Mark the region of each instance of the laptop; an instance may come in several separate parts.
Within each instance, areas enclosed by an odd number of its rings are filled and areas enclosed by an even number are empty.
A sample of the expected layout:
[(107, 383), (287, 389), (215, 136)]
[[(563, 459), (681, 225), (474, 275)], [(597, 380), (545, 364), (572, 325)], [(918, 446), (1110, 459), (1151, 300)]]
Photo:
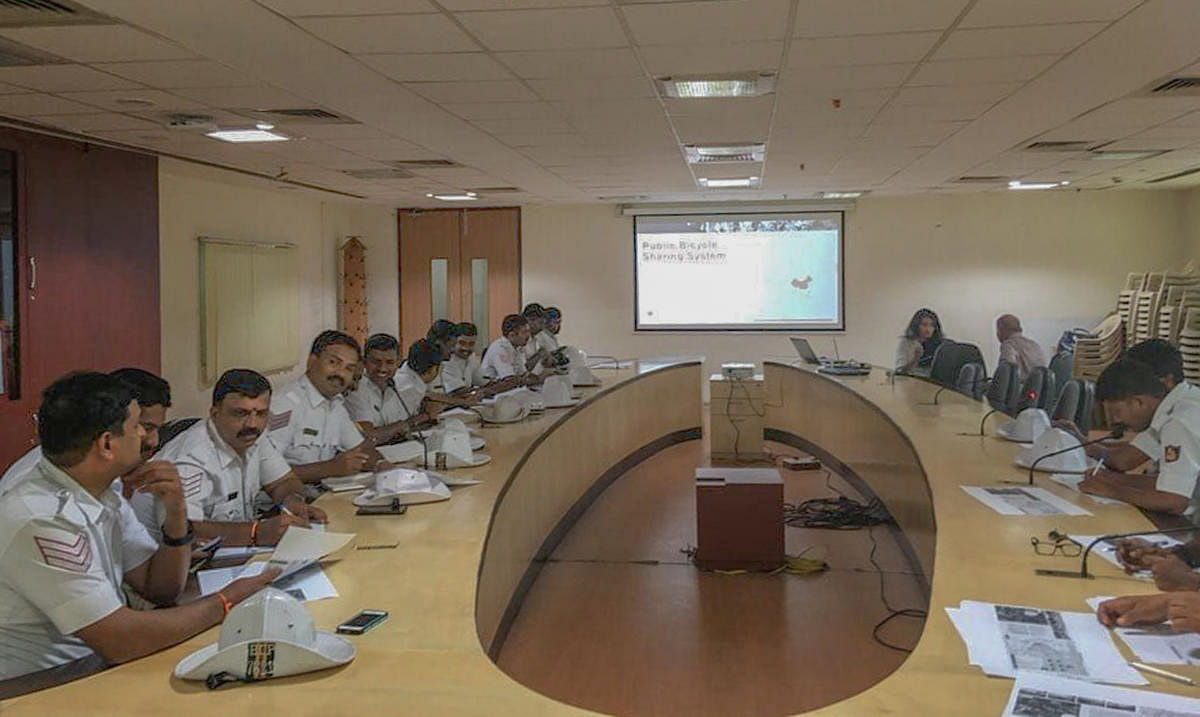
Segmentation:
[(790, 340), (800, 357), (808, 364), (818, 366), (818, 371), (825, 374), (846, 376), (861, 375), (868, 375), (871, 369), (870, 365), (853, 360), (831, 360), (827, 358), (817, 356), (806, 338), (791, 337)]

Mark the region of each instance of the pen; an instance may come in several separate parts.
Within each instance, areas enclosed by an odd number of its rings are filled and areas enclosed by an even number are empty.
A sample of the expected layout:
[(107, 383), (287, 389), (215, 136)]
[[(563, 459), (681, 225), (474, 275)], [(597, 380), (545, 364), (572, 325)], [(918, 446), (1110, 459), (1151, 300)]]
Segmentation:
[(1197, 685), (1193, 680), (1187, 677), (1154, 667), (1138, 662), (1129, 662), (1130, 665), (1144, 672), (1187, 685), (1194, 686)]
[(1095, 477), (1098, 472), (1099, 471), (1104, 469), (1104, 458), (1102, 457), (1097, 463), (1097, 464), (1093, 469), (1091, 473), (1091, 477)]

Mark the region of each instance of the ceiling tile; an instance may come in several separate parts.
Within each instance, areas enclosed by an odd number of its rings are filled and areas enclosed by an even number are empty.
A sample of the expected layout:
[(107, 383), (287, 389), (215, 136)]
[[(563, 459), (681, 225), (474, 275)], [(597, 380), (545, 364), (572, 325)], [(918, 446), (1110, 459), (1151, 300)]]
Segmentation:
[(971, 58), (1004, 57), (1045, 54), (1063, 54), (1071, 51), (1108, 26), (1104, 23), (1074, 23), (1012, 28), (991, 28), (958, 30), (952, 33), (933, 56), (931, 60), (945, 60)]
[(326, 140), (323, 144), (381, 161), (386, 161), (404, 159), (426, 158), (432, 155), (429, 151), (413, 143), (401, 139), (383, 138), (375, 139), (334, 139)]
[(327, 0), (256, 0), (261, 4), (288, 17), (385, 14), (420, 13), (437, 12), (437, 8), (427, 0), (338, 0), (334, 3)]
[(910, 147), (914, 146), (935, 145), (945, 140), (967, 123), (965, 122), (918, 122), (909, 124), (897, 124), (875, 123), (869, 126), (862, 137), (867, 140), (879, 140), (889, 144), (895, 143)]
[(290, 135), (306, 137), (319, 140), (354, 139), (373, 139), (388, 138), (387, 134), (376, 128), (360, 124), (316, 124), (276, 122), (277, 126)]
[(23, 117), (39, 115), (74, 114), (83, 114), (96, 113), (98, 109), (71, 100), (46, 94), (38, 94), (18, 94), (0, 95), (0, 114)]
[(940, 32), (918, 32), (864, 37), (844, 37), (797, 39), (792, 42), (787, 63), (787, 67), (802, 67), (912, 63), (922, 60), (941, 36)]
[(675, 45), (740, 41), (778, 40), (788, 36), (787, 22), (790, 4), (789, 0), (706, 0), (699, 2), (624, 5), (621, 9), (638, 45)]
[[(177, 110), (184, 111), (201, 110), (205, 109), (203, 105), (194, 101), (169, 93), (158, 90), (146, 89), (112, 91), (63, 93), (64, 97), (118, 112), (127, 112), (135, 109), (140, 112)], [(135, 99), (146, 100), (154, 104), (148, 106), (133, 106), (119, 101), (126, 99)]]
[(528, 85), (543, 98), (550, 101), (563, 100), (574, 101), (612, 99), (657, 97), (653, 84), (646, 76), (625, 78), (598, 78), (584, 82), (577, 82), (569, 80), (530, 80)]
[(795, 31), (796, 37), (825, 37), (866, 34), (876, 34), (933, 30), (942, 31), (950, 26), (968, 3), (968, 0), (920, 0), (916, 3), (909, 0), (805, 0), (799, 3)]
[(551, 50), (559, 49), (618, 48), (627, 46), (627, 41), (613, 10), (606, 7), (590, 8), (571, 8), (540, 10), (510, 10), (464, 13), (455, 16), (471, 33), (490, 49), (496, 51)]
[(604, 77), (614, 77), (639, 75), (642, 69), (633, 50), (628, 48), (609, 49), (554, 51), (513, 52), (497, 53), (497, 59), (509, 66), (518, 76), (528, 79)]
[(900, 87), (916, 65), (905, 63), (901, 64), (870, 65), (851, 67), (797, 68), (785, 70), (777, 83), (777, 91), (782, 93), (818, 88), (830, 91), (830, 96), (837, 97), (837, 91)]
[(405, 86), (437, 103), (503, 101), (532, 101), (538, 98), (521, 83), (514, 81), (497, 81), (495, 82), (440, 82), (410, 83)]
[[(179, 60), (171, 61), (104, 63), (93, 65), (97, 69), (154, 87), (162, 89), (209, 87), (226, 87), (259, 84), (258, 80), (245, 72), (233, 70), (219, 63), (207, 60)], [(106, 89), (99, 86), (89, 89)]]
[(0, 82), (10, 83), (38, 91), (52, 93), (70, 91), (102, 90), (138, 87), (136, 83), (81, 65), (36, 65), (34, 66), (0, 67)]
[(359, 55), (358, 59), (389, 77), (399, 81), (482, 81), (511, 79), (512, 75), (499, 63), (486, 53), (478, 52), (474, 53), (399, 54)]
[(512, 119), (535, 118), (543, 116), (554, 111), (551, 106), (543, 102), (469, 102), (442, 104), (442, 108), (467, 120), (492, 119)]
[(115, 113), (45, 115), (28, 117), (28, 120), (36, 123), (65, 128), (72, 131), (83, 132), (110, 131), (115, 130), (149, 130), (160, 129), (160, 126), (148, 120)]
[(312, 107), (314, 103), (269, 85), (210, 88), (181, 88), (174, 93), (203, 104), (214, 107), (233, 108), (270, 109)]
[(648, 69), (654, 76), (671, 75), (691, 75), (707, 73), (730, 73), (748, 71), (774, 71), (779, 67), (783, 45), (782, 41), (761, 41), (748, 43), (726, 44), (663, 45), (640, 48)]
[[(503, 8), (507, 10), (559, 8), (568, 7), (593, 6), (606, 3), (601, 0), (503, 0)], [(440, 0), (440, 5), (451, 12), (486, 10), (494, 10), (498, 7), (496, 0)]]
[(318, 37), (353, 54), (371, 53), (406, 53), (473, 51), (478, 50), (476, 44), (443, 14), (429, 15), (386, 15), (298, 19), (296, 23)]
[(1049, 67), (1059, 59), (1060, 55), (1035, 55), (1031, 56), (930, 62), (922, 64), (913, 78), (908, 84), (914, 86), (1015, 82), (1029, 80)]
[(194, 58), (193, 53), (181, 47), (125, 25), (76, 25), (75, 26), (37, 27), (0, 29), (0, 36), (79, 62), (85, 63), (176, 59)]
[(489, 133), (498, 135), (524, 131), (541, 132), (565, 132), (570, 129), (566, 122), (558, 116), (549, 114), (534, 118), (510, 119), (493, 119), (473, 120), (474, 124)]
[(877, 123), (911, 123), (928, 122), (967, 121), (976, 119), (991, 107), (993, 103), (957, 103), (929, 105), (912, 105), (893, 102), (883, 109), (876, 118)]
[(992, 103), (998, 102), (1011, 94), (1021, 87), (1022, 83), (981, 83), (964, 85), (914, 86), (900, 88), (895, 99), (896, 103), (917, 105), (926, 104), (949, 104), (983, 102)]
[(1010, 26), (1090, 21), (1114, 21), (1140, 4), (1142, 0), (1055, 0), (1051, 3), (1044, 0), (979, 0), (961, 23), (960, 27)]

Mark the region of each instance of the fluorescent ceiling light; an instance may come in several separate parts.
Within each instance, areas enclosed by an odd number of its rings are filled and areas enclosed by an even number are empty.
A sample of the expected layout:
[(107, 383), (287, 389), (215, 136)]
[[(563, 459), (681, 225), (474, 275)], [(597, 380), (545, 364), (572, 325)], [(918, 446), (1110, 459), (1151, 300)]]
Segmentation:
[(698, 181), (701, 186), (707, 188), (742, 188), (758, 186), (760, 179), (757, 175), (752, 177), (734, 178), (698, 178)]
[(688, 162), (694, 164), (724, 162), (762, 162), (765, 156), (765, 143), (754, 142), (722, 145), (714, 144), (692, 144), (684, 145), (685, 154)]
[(1127, 161), (1131, 161), (1150, 158), (1164, 154), (1167, 150), (1096, 150), (1089, 153), (1089, 158), (1093, 160)]
[(656, 78), (656, 83), (661, 94), (666, 97), (684, 99), (751, 97), (768, 94), (774, 91), (775, 81), (775, 73), (763, 72), (761, 73), (744, 73), (733, 75), (691, 76), (668, 76)]
[(829, 191), (819, 192), (818, 197), (826, 199), (851, 199), (858, 198), (867, 193), (867, 190), (860, 190), (858, 191)]
[(1069, 185), (1069, 181), (1055, 182), (1034, 182), (1024, 183), (1018, 180), (1009, 181), (1008, 188), (1011, 190), (1042, 190), (1056, 188), (1056, 187)]
[(261, 129), (231, 129), (207, 132), (206, 136), (223, 141), (237, 143), (273, 142), (286, 141), (291, 139), (283, 134)]
[(445, 194), (427, 193), (426, 197), (437, 199), (443, 201), (473, 201), (477, 199), (477, 194), (473, 192), (462, 192), (464, 193), (450, 194)]

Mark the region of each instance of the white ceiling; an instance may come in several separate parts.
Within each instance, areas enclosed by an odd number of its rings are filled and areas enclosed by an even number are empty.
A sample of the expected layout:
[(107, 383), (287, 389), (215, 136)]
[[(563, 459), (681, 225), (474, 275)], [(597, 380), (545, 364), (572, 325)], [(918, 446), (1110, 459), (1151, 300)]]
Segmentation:
[[(0, 39), (59, 58), (54, 64), (0, 68), (0, 115), (167, 153), (287, 178), (399, 206), (432, 206), (425, 193), (513, 185), (521, 192), (482, 194), (485, 204), (575, 202), (634, 196), (665, 200), (803, 198), (828, 190), (868, 190), (878, 195), (1005, 188), (957, 182), (961, 176), (986, 175), (1007, 179), (1069, 181), (1071, 188), (1179, 187), (1200, 184), (1200, 174), (1150, 185), (1146, 181), (1200, 166), (1200, 96), (1146, 96), (1147, 89), (1172, 76), (1200, 74), (1200, 3), (1195, 0), (399, 0), (214, 0), (180, 3), (157, 0), (76, 0), (112, 23), (0, 28)], [(234, 146), (189, 131), (164, 128), (167, 113), (209, 114), (225, 127), (252, 125), (253, 110), (321, 107), (353, 122), (326, 124), (276, 121), (289, 142)], [(655, 92), (654, 76), (747, 71), (777, 73), (776, 92), (761, 98), (665, 101)], [(680, 143), (766, 141), (766, 163), (692, 167), (685, 162)], [(1031, 152), (1024, 147), (1036, 140), (1084, 140), (1110, 148), (1165, 151), (1142, 161), (1098, 161), (1081, 152)], [(387, 168), (389, 160), (453, 159), (463, 168), (414, 170), (410, 179), (358, 180), (345, 172)], [(717, 192), (697, 188), (697, 177), (762, 176), (759, 189)]]

